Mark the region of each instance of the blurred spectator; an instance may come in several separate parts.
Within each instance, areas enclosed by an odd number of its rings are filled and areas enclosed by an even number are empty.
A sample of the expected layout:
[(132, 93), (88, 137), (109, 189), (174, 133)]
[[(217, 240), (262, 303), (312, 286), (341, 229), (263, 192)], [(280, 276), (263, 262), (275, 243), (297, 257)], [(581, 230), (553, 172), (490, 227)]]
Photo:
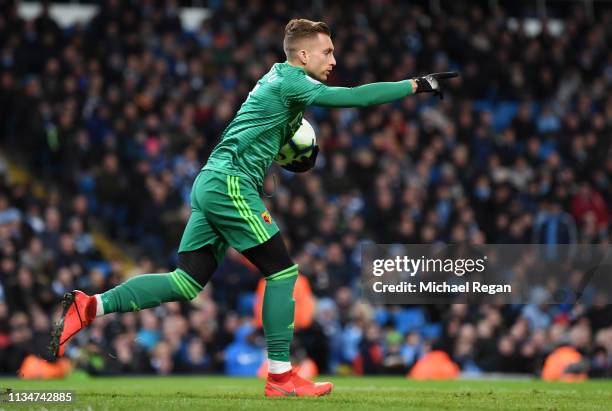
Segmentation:
[(260, 344), (256, 344), (257, 334), (254, 328), (249, 325), (244, 325), (236, 330), (235, 339), (225, 350), (225, 373), (232, 376), (256, 376), (259, 368), (265, 359), (265, 353)]

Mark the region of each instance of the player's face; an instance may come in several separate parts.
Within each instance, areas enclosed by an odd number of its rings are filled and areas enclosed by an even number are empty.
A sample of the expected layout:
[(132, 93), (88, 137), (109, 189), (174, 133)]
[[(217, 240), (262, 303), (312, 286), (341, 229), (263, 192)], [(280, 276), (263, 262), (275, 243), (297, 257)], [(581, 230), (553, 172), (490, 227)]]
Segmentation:
[(322, 33), (318, 33), (317, 37), (308, 42), (306, 52), (305, 66), (304, 68), (308, 75), (322, 82), (326, 81), (331, 72), (336, 64), (336, 61), (333, 53), (334, 49), (332, 41), (330, 37)]

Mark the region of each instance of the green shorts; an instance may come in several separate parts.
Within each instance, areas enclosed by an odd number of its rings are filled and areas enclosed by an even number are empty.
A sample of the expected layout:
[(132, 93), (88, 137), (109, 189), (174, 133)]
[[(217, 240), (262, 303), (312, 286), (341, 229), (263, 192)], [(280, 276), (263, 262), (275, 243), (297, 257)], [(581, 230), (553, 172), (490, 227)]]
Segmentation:
[(206, 245), (211, 245), (218, 263), (222, 260), (229, 245), (240, 252), (265, 242), (280, 230), (265, 207), (254, 184), (247, 179), (211, 170), (202, 170), (196, 178), (191, 191), (191, 201), (192, 213), (188, 221), (179, 246), (179, 252), (196, 250)]

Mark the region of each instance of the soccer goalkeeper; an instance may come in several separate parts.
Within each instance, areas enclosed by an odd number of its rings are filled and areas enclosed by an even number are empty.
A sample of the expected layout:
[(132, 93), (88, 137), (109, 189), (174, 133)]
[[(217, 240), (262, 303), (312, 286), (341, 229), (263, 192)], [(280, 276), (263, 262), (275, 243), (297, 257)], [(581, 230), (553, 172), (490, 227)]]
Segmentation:
[[(54, 355), (61, 356), (69, 339), (99, 316), (115, 312), (130, 312), (157, 306), (165, 302), (192, 300), (202, 290), (224, 257), (227, 248), (231, 246), (243, 254), (262, 272), (266, 279), (262, 316), (269, 363), (269, 372), (264, 391), (266, 396), (317, 396), (331, 393), (332, 383), (315, 383), (301, 378), (289, 362), (289, 349), (293, 337), (294, 301), (292, 297), (299, 268), (290, 257), (275, 222), (266, 209), (259, 194), (266, 174), (275, 156), (300, 126), (305, 108), (311, 105), (330, 107), (362, 107), (387, 103), (415, 93), (429, 92), (442, 96), (439, 80), (455, 76), (457, 73), (439, 73), (402, 81), (374, 83), (352, 88), (328, 87), (324, 83), (336, 64), (330, 30), (325, 23), (295, 18), (286, 25), (283, 45), (288, 61), (275, 64), (257, 83), (229, 125), (193, 184), (191, 195), (192, 212), (179, 245), (177, 268), (171, 272), (136, 276), (108, 291), (91, 296), (77, 290), (66, 294), (62, 300), (63, 312), (53, 331), (51, 349)], [(311, 157), (285, 166), (291, 171), (302, 172), (313, 167), (318, 151), (316, 146)]]

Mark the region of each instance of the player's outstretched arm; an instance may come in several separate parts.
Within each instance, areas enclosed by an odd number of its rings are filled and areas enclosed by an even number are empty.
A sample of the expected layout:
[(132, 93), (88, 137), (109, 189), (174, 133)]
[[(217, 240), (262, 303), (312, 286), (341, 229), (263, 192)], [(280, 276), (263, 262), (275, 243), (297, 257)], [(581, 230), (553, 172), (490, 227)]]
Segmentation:
[(311, 105), (327, 107), (364, 107), (386, 103), (408, 96), (414, 92), (412, 79), (395, 82), (378, 82), (350, 88), (346, 87), (327, 87), (318, 94)]
[(458, 72), (447, 72), (443, 73), (435, 73), (409, 80), (405, 80), (396, 82), (378, 82), (350, 88), (344, 87), (327, 87), (318, 94), (310, 105), (328, 107), (365, 107), (375, 105), (388, 103), (415, 93), (431, 92), (438, 96), (442, 97), (442, 91), (440, 80), (447, 79), (458, 76)]

